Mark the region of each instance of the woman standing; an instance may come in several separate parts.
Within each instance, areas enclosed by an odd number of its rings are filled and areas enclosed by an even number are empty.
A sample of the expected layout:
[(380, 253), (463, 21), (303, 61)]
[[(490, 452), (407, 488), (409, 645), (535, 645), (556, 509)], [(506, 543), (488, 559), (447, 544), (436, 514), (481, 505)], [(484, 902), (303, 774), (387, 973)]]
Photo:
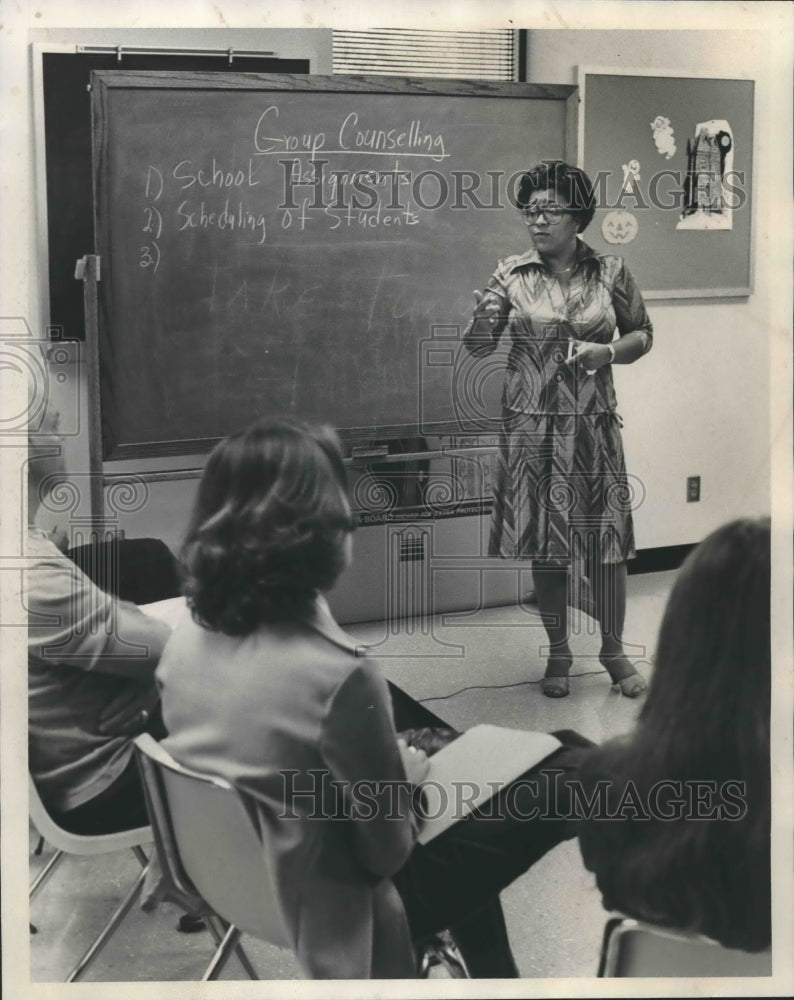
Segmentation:
[(572, 661), (567, 620), (568, 595), (573, 568), (583, 562), (591, 587), (602, 638), (599, 660), (625, 696), (638, 697), (648, 686), (624, 653), (622, 637), (625, 614), (626, 562), (635, 555), (630, 489), (626, 475), (611, 365), (633, 363), (652, 348), (652, 326), (639, 290), (621, 257), (595, 252), (579, 238), (594, 215), (595, 200), (591, 183), (584, 172), (559, 161), (544, 161), (522, 176), (515, 201), (532, 240), (529, 250), (500, 261), (483, 294), (475, 292), (475, 311), (463, 338), (466, 349), (478, 358), (493, 353), (503, 330), (508, 327), (512, 341), (502, 399), (502, 429), (489, 554), (531, 560), (537, 599), (549, 640), (549, 655), (542, 690), (549, 698), (567, 696)]

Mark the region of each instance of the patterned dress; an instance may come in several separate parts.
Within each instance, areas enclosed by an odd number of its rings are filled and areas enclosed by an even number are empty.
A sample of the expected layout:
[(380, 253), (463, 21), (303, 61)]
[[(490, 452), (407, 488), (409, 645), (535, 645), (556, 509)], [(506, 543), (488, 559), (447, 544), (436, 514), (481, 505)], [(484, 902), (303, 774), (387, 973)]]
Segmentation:
[(640, 329), (646, 336), (646, 351), (651, 348), (653, 331), (640, 291), (620, 256), (599, 254), (579, 240), (577, 268), (571, 273), (567, 294), (534, 249), (501, 260), (484, 293), (499, 303), (500, 319), (492, 329), (483, 329), (485, 323), (472, 321), (464, 336), (464, 347), (477, 358), (492, 354), (505, 327), (512, 338), (502, 398), (502, 428), (494, 489), (494, 504), (489, 553), (509, 558), (529, 558), (551, 565), (568, 565), (586, 555), (604, 563), (619, 563), (635, 556), (632, 511), (637, 492), (626, 475), (611, 365), (606, 365), (589, 376), (580, 365), (566, 365), (570, 340), (610, 343), (616, 327), (621, 335)]

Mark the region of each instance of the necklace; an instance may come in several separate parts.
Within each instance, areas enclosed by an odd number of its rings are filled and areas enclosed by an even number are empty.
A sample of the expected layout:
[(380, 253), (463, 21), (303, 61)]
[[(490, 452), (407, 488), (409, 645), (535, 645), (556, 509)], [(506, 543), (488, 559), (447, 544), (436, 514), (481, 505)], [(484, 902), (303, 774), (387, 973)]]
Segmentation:
[(566, 268), (559, 270), (550, 270), (551, 275), (559, 275), (568, 273), (575, 269), (576, 265), (576, 261), (575, 263)]

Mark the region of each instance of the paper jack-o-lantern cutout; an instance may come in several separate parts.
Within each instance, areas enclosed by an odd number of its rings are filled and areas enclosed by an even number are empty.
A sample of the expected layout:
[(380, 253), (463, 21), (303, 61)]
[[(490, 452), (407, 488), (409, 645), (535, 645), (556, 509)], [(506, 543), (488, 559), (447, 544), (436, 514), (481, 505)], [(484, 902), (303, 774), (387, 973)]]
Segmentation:
[(632, 213), (625, 210), (616, 210), (608, 213), (604, 218), (602, 224), (602, 234), (607, 243), (614, 244), (628, 244), (635, 238), (638, 232), (638, 223), (636, 218)]

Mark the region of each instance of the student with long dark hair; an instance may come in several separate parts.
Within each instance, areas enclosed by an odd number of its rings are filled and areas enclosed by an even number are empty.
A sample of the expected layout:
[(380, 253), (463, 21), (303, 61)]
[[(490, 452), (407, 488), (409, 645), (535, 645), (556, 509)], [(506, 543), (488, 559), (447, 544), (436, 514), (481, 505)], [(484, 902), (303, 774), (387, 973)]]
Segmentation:
[(590, 752), (579, 773), (593, 810), (590, 818), (582, 821), (579, 841), (586, 866), (595, 872), (605, 907), (653, 923), (706, 935), (729, 947), (758, 952), (770, 947), (770, 521), (738, 520), (715, 531), (691, 554), (680, 571), (663, 616), (651, 686), (633, 734)]
[[(450, 927), (474, 976), (517, 977), (497, 893), (557, 843), (573, 835), (566, 782), (588, 742), (575, 734), (557, 734), (563, 745), (511, 789), (510, 815), (497, 796), (491, 819), (475, 812), (425, 845), (416, 845), (418, 824), (411, 807), (411, 788), (427, 772), (425, 752), (398, 742), (397, 729), (442, 723), (398, 689), (389, 687), (374, 664), (336, 624), (322, 595), (350, 561), (352, 520), (340, 447), (334, 431), (287, 421), (264, 421), (231, 436), (213, 450), (202, 479), (183, 550), (184, 589), (193, 617), (175, 630), (158, 668), (169, 753), (187, 766), (223, 776), (254, 799), (270, 857), (285, 925), (302, 970), (311, 978), (402, 978), (416, 975), (416, 950), (432, 934)], [(549, 818), (543, 768), (554, 770), (555, 813)]]

